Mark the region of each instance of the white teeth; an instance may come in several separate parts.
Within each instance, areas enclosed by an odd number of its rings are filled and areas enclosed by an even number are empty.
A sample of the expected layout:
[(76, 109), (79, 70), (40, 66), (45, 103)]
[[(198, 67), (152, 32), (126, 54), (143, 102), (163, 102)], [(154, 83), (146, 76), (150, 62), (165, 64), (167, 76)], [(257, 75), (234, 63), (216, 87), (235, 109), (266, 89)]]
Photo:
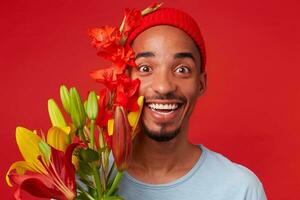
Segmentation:
[(163, 104), (152, 103), (148, 104), (149, 107), (153, 109), (160, 110), (173, 110), (177, 108), (178, 108), (178, 104)]

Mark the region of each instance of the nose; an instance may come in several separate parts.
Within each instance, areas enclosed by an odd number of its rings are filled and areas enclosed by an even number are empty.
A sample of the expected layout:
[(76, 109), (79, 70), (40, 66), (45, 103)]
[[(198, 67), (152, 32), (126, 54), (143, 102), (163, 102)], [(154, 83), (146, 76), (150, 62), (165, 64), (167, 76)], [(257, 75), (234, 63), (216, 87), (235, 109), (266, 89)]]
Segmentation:
[(171, 73), (170, 73), (166, 70), (159, 70), (161, 71), (157, 71), (153, 77), (152, 84), (152, 88), (156, 93), (164, 95), (174, 92), (176, 89), (176, 84), (173, 78)]

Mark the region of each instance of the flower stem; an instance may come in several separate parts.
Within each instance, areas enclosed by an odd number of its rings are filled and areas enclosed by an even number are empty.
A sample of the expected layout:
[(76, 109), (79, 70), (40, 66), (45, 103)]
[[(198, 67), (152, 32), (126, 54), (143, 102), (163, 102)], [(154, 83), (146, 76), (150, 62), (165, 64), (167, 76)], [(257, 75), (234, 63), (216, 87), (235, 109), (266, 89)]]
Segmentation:
[(112, 173), (116, 166), (114, 161), (113, 163), (109, 170), (106, 180), (110, 181), (108, 180), (110, 180), (110, 177)]
[(94, 130), (95, 124), (95, 120), (92, 119), (91, 121), (90, 128), (90, 140), (91, 144), (90, 142), (90, 148), (93, 149), (94, 149), (95, 145)]
[(93, 197), (88, 193), (78, 184), (76, 185), (79, 190), (86, 195), (86, 197), (90, 200), (95, 200), (94, 197)]
[(83, 129), (80, 128), (78, 131), (80, 138), (85, 144), (87, 143), (83, 130)]
[(123, 172), (118, 171), (116, 177), (115, 177), (113, 182), (112, 185), (107, 193), (107, 196), (109, 196), (113, 194), (113, 193), (116, 189), (118, 185), (122, 178), (123, 174)]
[(94, 162), (92, 165), (93, 174), (95, 183), (98, 196), (97, 200), (98, 199), (100, 200), (102, 197), (102, 187), (100, 179), (99, 171), (96, 166)]

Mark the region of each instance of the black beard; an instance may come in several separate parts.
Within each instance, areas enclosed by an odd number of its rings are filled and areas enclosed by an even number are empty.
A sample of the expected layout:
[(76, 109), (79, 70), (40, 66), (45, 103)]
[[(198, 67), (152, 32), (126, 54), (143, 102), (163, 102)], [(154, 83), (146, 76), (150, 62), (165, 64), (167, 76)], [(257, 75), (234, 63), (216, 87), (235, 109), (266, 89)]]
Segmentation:
[(151, 131), (143, 122), (142, 125), (142, 133), (144, 134), (153, 140), (159, 142), (166, 142), (171, 140), (176, 137), (179, 133), (180, 131), (180, 127), (175, 130), (170, 132), (166, 132), (165, 127), (168, 125), (165, 123), (163, 123), (162, 122), (160, 131)]

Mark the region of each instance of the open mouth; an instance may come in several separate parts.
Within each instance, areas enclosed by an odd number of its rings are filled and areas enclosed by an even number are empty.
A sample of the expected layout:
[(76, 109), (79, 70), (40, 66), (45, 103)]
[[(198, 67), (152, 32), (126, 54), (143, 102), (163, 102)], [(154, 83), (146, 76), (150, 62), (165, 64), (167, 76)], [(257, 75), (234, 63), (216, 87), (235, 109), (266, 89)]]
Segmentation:
[(163, 113), (169, 113), (175, 111), (179, 108), (180, 108), (182, 104), (180, 103), (147, 103), (146, 105), (153, 111)]
[(146, 103), (146, 106), (152, 110), (154, 112), (158, 114), (163, 115), (165, 116), (169, 114), (174, 113), (182, 106), (182, 103), (176, 102), (148, 102), (150, 103)]
[(176, 119), (179, 119), (182, 113), (185, 102), (185, 101), (182, 100), (178, 98), (179, 99), (146, 99), (145, 104), (145, 116), (152, 121), (156, 123), (176, 123)]

